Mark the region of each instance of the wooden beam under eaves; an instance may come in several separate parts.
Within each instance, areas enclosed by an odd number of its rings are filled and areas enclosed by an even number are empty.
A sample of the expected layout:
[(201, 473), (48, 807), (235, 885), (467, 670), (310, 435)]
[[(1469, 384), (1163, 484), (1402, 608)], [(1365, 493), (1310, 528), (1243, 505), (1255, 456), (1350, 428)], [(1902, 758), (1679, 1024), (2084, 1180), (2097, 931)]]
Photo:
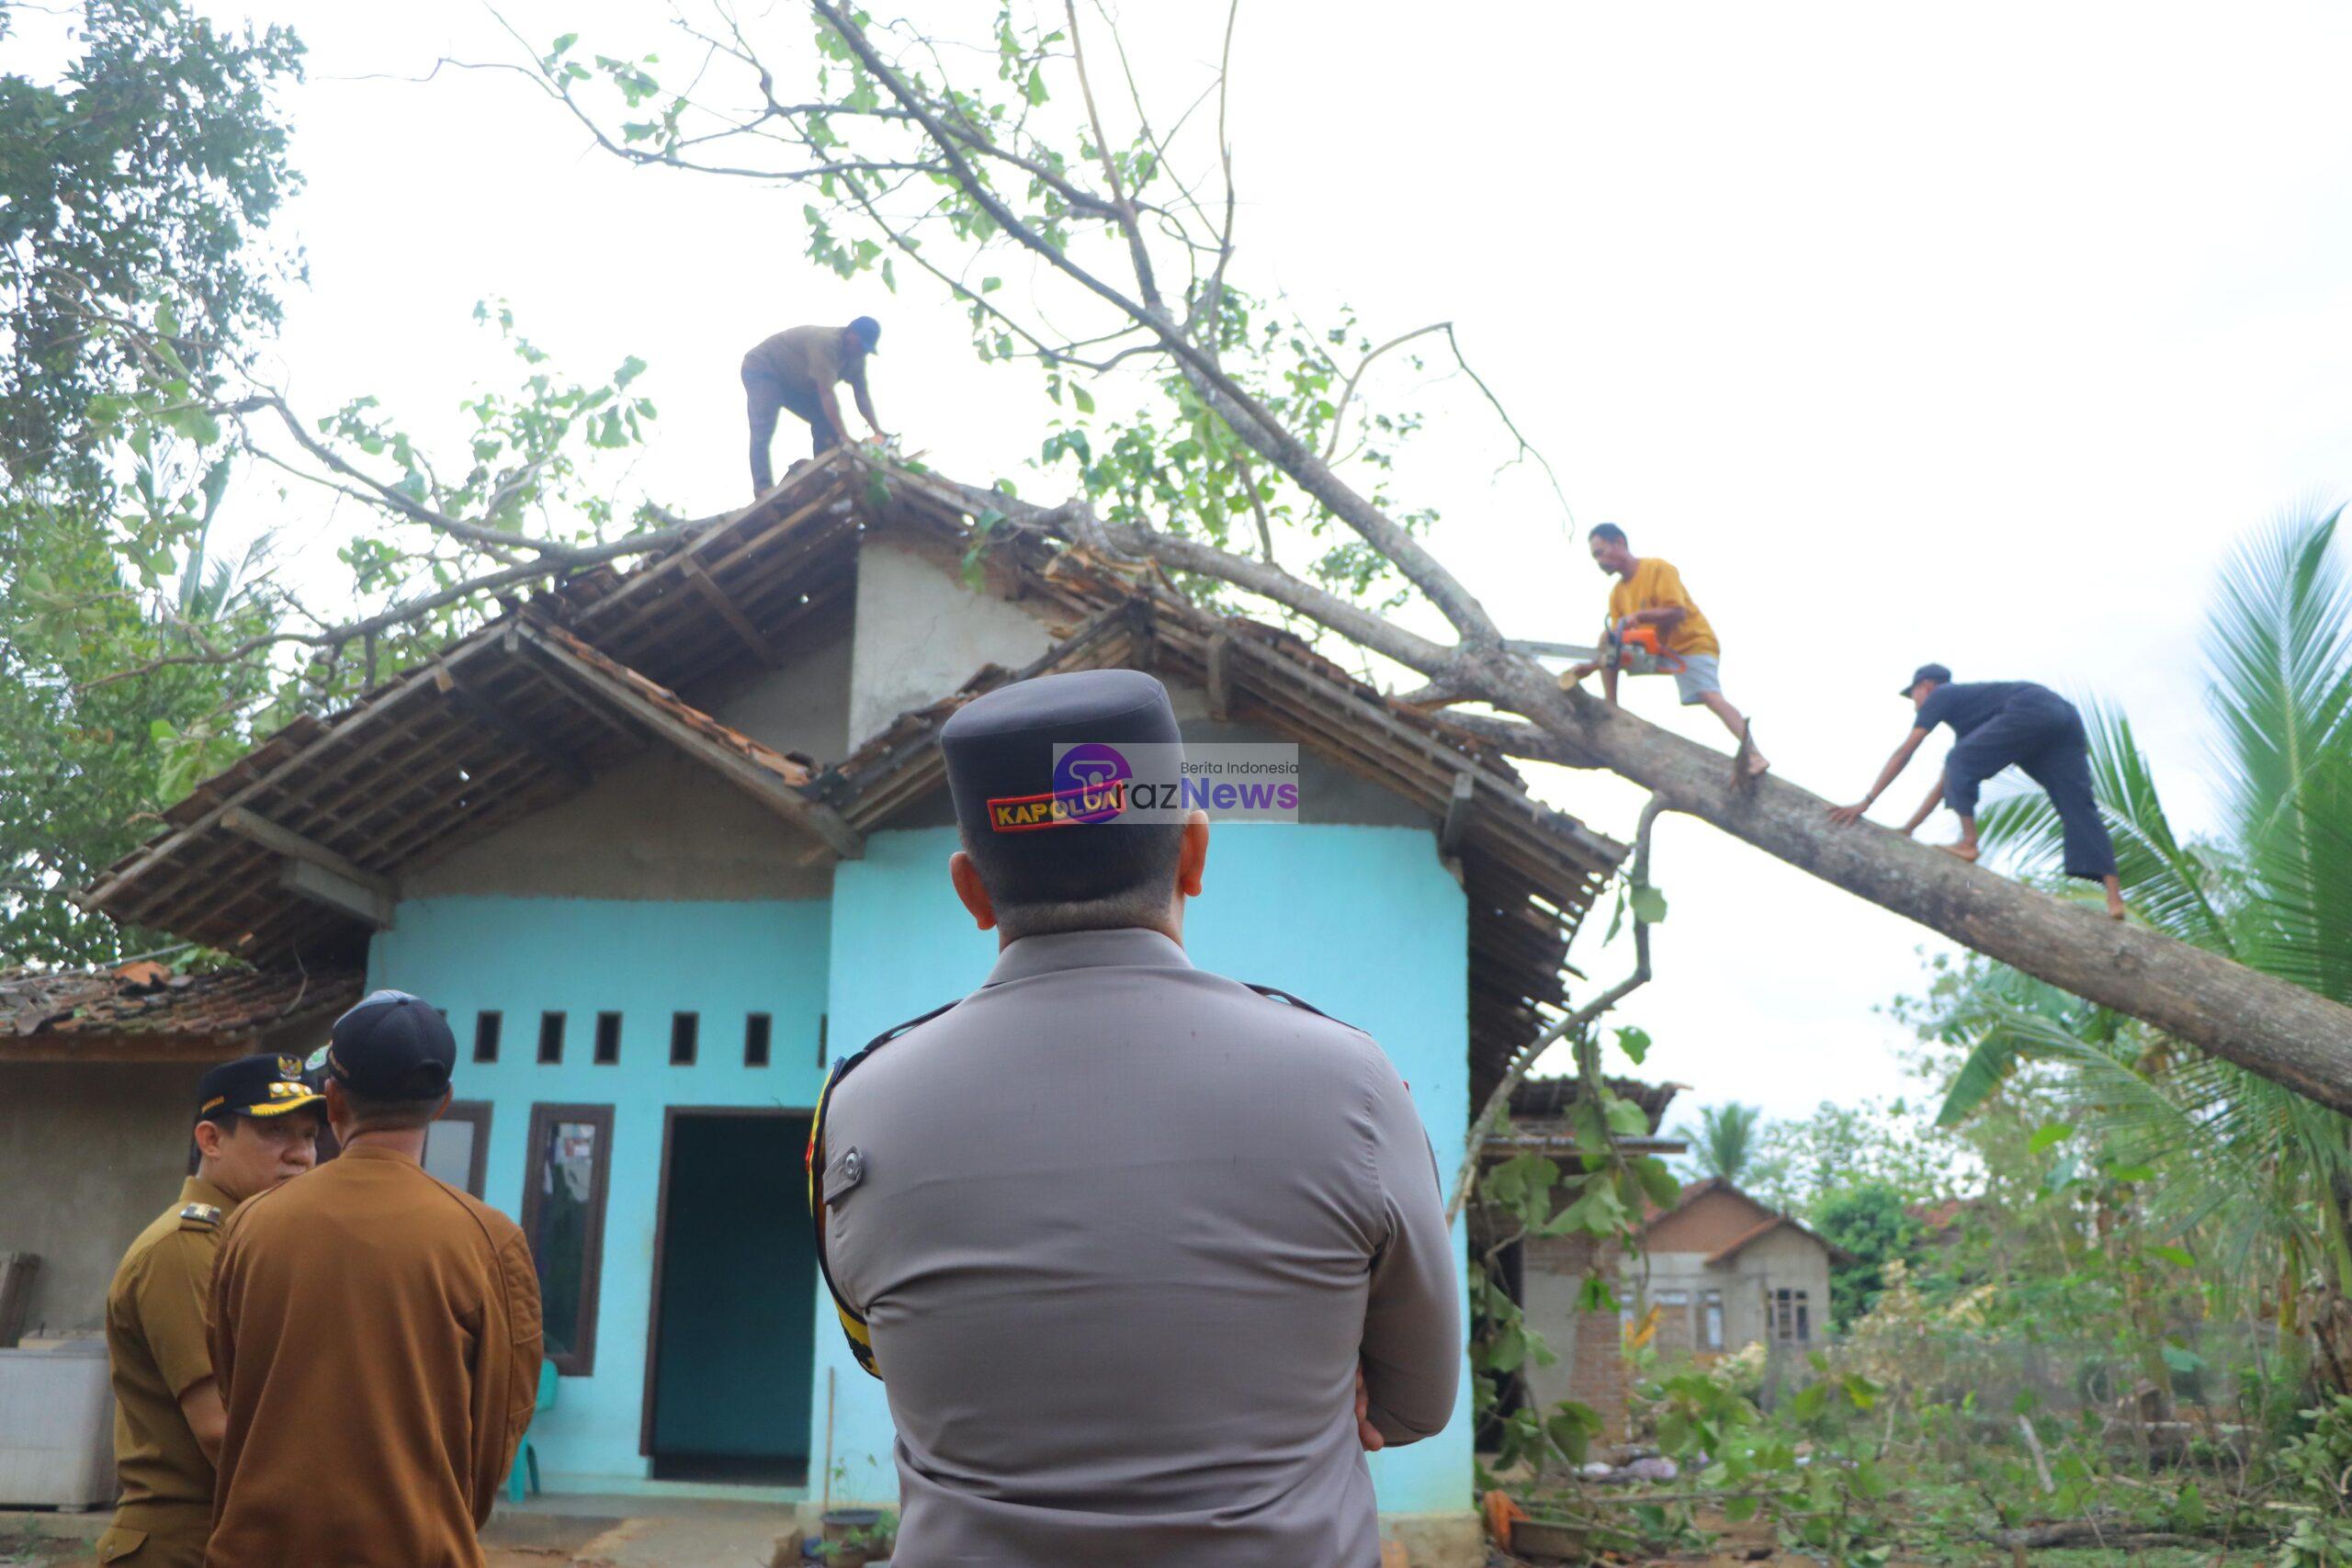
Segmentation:
[(1466, 770), (1455, 775), (1439, 837), (1440, 855), (1449, 858), (1458, 857), (1461, 845), (1470, 820), (1476, 789), (1476, 774)]
[(294, 861), (303, 862), (333, 874), (372, 896), (387, 908), (399, 898), (395, 879), (367, 869), (326, 846), (290, 830), (246, 807), (232, 807), (222, 813), (220, 825), (226, 830)]
[(40, 1033), (28, 1037), (0, 1036), (0, 1064), (185, 1063), (210, 1065), (257, 1050), (265, 1031), (258, 1029), (184, 1033), (163, 1030), (77, 1030)]
[(394, 902), (373, 889), (304, 860), (288, 859), (280, 863), (279, 886), (307, 900), (351, 917), (379, 931), (390, 930), (394, 922)]
[(1229, 630), (1220, 629), (1209, 638), (1206, 660), (1206, 689), (1209, 716), (1215, 722), (1227, 722), (1231, 716), (1231, 665), (1233, 650), (1233, 635)]
[(663, 705), (564, 647), (560, 642), (526, 622), (520, 633), (575, 688), (624, 715), (668, 744), (711, 769), (758, 803), (818, 840), (841, 859), (863, 857), (863, 839), (833, 807), (807, 795), (748, 756), (707, 734)]

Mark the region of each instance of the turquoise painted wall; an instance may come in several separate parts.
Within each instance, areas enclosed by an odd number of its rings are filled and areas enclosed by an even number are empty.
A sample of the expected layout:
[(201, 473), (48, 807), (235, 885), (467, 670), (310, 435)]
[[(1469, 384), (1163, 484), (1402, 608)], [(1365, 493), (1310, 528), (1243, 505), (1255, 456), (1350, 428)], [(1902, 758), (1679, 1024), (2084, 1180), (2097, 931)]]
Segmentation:
[[(558, 1403), (533, 1428), (543, 1468), (559, 1490), (629, 1489), (647, 1476), (639, 1439), (664, 1105), (811, 1107), (820, 1080), (816, 1045), (819, 1017), (830, 1010), (830, 1052), (844, 1055), (881, 1031), (977, 987), (994, 959), (995, 937), (974, 930), (946, 884), (951, 827), (872, 834), (865, 859), (837, 868), (832, 902), (672, 903), (469, 897), (407, 900), (371, 952), (371, 983), (413, 990), (447, 1010), (460, 1042), (458, 1095), (493, 1102), (486, 1198), (518, 1215), (530, 1105), (536, 1101), (614, 1104), (615, 1130), (595, 1373), (562, 1382)], [(1409, 1083), (1443, 1173), (1458, 1168), (1466, 1124), (1467, 908), (1425, 829), (1339, 825), (1228, 827), (1213, 841), (1206, 896), (1189, 913), (1188, 947), (1204, 966), (1292, 991), (1375, 1034)], [(836, 1497), (884, 1503), (895, 1495), (891, 1427), (882, 1389), (849, 1359), (818, 1284), (808, 1302), (816, 1340), (809, 1438), (813, 1492), (831, 1435)], [(1409, 1513), (1465, 1507), (1473, 1481), (1467, 1371), (1454, 1420), (1441, 1436), (1370, 1460), (1384, 1509)], [(668, 1019), (674, 1010), (702, 1013), (701, 1061), (691, 1069), (668, 1066)], [(468, 1061), (475, 1013), (485, 1008), (504, 1013), (501, 1062), (485, 1067)], [(774, 1014), (773, 1066), (763, 1070), (741, 1066), (742, 1014)], [(537, 1015), (548, 1009), (569, 1014), (564, 1064), (534, 1063)], [(590, 1063), (595, 1012), (624, 1013), (620, 1065)], [(831, 1434), (825, 1421), (828, 1372), (835, 1393)]]
[[(484, 1197), (519, 1218), (530, 1108), (534, 1102), (612, 1104), (614, 1130), (594, 1372), (560, 1382), (557, 1406), (537, 1418), (531, 1438), (557, 1489), (594, 1490), (642, 1482), (649, 1467), (639, 1450), (664, 1108), (671, 1105), (812, 1109), (820, 1079), (817, 1030), (827, 1002), (828, 907), (822, 902), (658, 902), (454, 897), (402, 901), (393, 928), (371, 944), (370, 984), (410, 989), (447, 1010), (460, 1043), (456, 1094), (493, 1103)], [(684, 1010), (701, 1014), (697, 1065), (669, 1066), (670, 1015)], [(483, 1009), (504, 1014), (500, 1062), (492, 1066), (470, 1062), (474, 1018)], [(568, 1013), (563, 1063), (540, 1066), (535, 1059), (539, 1014), (551, 1010)], [(743, 1066), (744, 1015), (756, 1010), (773, 1015), (770, 1067)], [(620, 1062), (613, 1066), (592, 1063), (595, 1013), (610, 1010), (623, 1014)], [(798, 1173), (803, 1149), (783, 1138), (775, 1158)]]
[[(1289, 991), (1374, 1034), (1410, 1085), (1443, 1173), (1458, 1169), (1467, 1124), (1467, 910), (1463, 892), (1442, 869), (1427, 829), (1335, 825), (1228, 826), (1213, 840), (1204, 897), (1188, 911), (1187, 948), (1200, 965)], [(890, 1026), (975, 988), (994, 961), (995, 936), (975, 931), (948, 887), (945, 863), (957, 843), (952, 827), (873, 834), (864, 859), (837, 867), (833, 895), (831, 1018), (834, 1039), (845, 1053)], [(852, 1362), (837, 1333), (819, 1333), (818, 1403), (820, 1422), (827, 1368), (840, 1394), (832, 1442), (840, 1476), (834, 1495), (885, 1502), (895, 1495), (890, 1425), (882, 1389)], [(1467, 1364), (1453, 1421), (1439, 1437), (1370, 1459), (1382, 1508), (1399, 1513), (1465, 1509), (1474, 1485)]]

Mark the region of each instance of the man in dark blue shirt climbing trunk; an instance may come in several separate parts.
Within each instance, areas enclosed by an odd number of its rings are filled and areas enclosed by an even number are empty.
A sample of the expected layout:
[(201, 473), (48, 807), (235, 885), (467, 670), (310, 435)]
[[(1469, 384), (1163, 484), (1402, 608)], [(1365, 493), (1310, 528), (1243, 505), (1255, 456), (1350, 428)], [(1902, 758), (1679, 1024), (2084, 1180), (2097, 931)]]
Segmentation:
[(2095, 800), (2089, 770), (2087, 736), (2080, 715), (2072, 704), (2047, 688), (2030, 682), (1954, 683), (1948, 667), (1931, 663), (1919, 668), (1904, 692), (1915, 704), (1916, 722), (1862, 802), (1831, 809), (1832, 821), (1847, 826), (1859, 819), (1902, 772), (1917, 748), (1938, 723), (1950, 725), (1956, 738), (1938, 783), (1902, 830), (1914, 833), (1939, 802), (1949, 805), (1961, 820), (1962, 839), (1940, 848), (1968, 862), (1979, 858), (1975, 805), (1983, 783), (2014, 763), (2043, 788), (2060, 818), (2067, 875), (2103, 883), (2109, 918), (2125, 918), (2112, 843)]

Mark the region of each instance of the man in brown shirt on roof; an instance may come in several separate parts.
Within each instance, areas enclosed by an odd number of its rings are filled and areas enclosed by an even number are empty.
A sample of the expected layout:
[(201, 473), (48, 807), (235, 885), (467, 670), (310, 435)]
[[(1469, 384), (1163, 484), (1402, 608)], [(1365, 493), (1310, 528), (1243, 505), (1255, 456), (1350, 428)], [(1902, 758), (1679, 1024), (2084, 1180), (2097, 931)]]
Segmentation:
[(116, 1410), (114, 1440), (121, 1492), (111, 1528), (96, 1543), (100, 1562), (138, 1568), (201, 1568), (211, 1527), (217, 1455), (225, 1420), (207, 1340), (206, 1310), (223, 1221), (241, 1202), (312, 1168), (322, 1116), (321, 1098), (304, 1079), (299, 1058), (260, 1054), (215, 1066), (199, 1080), (195, 1136), (199, 1161), (175, 1204), (142, 1232), (125, 1254), (107, 1294), (106, 1325)]
[(447, 1103), (456, 1042), (434, 1008), (402, 992), (377, 991), (336, 1021), (325, 1055), (327, 1113), (343, 1147), (340, 1156), (304, 1179), (247, 1202), (226, 1228), (212, 1292), (211, 1350), (227, 1413), (209, 1568), (482, 1568), (478, 1539), (535, 1407), (541, 1355), (540, 1305), (535, 1269), (520, 1229), (497, 1211), (425, 1174), (420, 1163), (427, 1128)]
[(858, 410), (877, 439), (883, 435), (866, 382), (866, 359), (876, 351), (880, 324), (873, 318), (861, 315), (845, 327), (799, 326), (776, 333), (747, 352), (741, 365), (751, 436), (751, 464), (755, 495), (763, 494), (773, 484), (770, 448), (780, 410), (789, 410), (810, 425), (813, 457), (851, 440), (834, 388), (844, 380), (851, 387)]

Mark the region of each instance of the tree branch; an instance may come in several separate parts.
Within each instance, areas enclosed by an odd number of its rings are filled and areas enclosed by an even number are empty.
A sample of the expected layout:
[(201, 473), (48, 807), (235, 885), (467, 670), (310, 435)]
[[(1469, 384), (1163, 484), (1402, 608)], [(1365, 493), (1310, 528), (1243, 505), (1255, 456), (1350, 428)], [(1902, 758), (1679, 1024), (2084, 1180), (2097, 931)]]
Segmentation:
[(1441, 321), (1421, 327), (1391, 339), (1370, 352), (1347, 381), (1334, 410), (1329, 439), (1321, 457), (1326, 463), (1331, 461), (1337, 450), (1344, 424), (1344, 418), (1358, 385), (1365, 372), (1384, 355), (1416, 337), (1441, 331), (1452, 334), (1452, 322)]
[(1340, 597), (1288, 574), (1272, 564), (1238, 556), (1208, 544), (1132, 525), (1101, 523), (1082, 497), (1046, 509), (1001, 491), (966, 485), (934, 475), (893, 474), (893, 482), (922, 490), (968, 513), (993, 512), (1018, 525), (1058, 539), (1081, 542), (1087, 531), (1099, 532), (1119, 550), (1159, 562), (1162, 567), (1212, 577), (1282, 604), (1378, 653), (1428, 674), (1452, 671), (1459, 651), (1415, 635)]
[[(1464, 1156), (1445, 1211), (1449, 1225), (1459, 1214), (1476, 1187), (1485, 1140), (1507, 1112), (1510, 1096), (1545, 1050), (1563, 1037), (1585, 1037), (1594, 1023), (1625, 997), (1653, 977), (1647, 924), (1636, 909), (1632, 919), (1637, 963), (1630, 975), (1581, 1008), (1564, 1016), (1519, 1050), (1468, 1131)], [(1650, 835), (1657, 816), (1666, 808), (1655, 796), (1645, 807), (1638, 826), (1627, 885), (1637, 888), (1648, 886)]]
[(813, 8), (896, 99), (918, 119), (945, 153), (965, 192), (1001, 229), (1079, 285), (1151, 330), (1204, 400), (1240, 436), (1390, 560), (1471, 643), (1498, 647), (1501, 635), (1476, 598), (1405, 528), (1340, 479), (1212, 358), (1188, 339), (1162, 310), (1136, 299), (1091, 273), (1022, 220), (977, 174), (929, 103), (885, 59), (837, 0), (809, 0)]

